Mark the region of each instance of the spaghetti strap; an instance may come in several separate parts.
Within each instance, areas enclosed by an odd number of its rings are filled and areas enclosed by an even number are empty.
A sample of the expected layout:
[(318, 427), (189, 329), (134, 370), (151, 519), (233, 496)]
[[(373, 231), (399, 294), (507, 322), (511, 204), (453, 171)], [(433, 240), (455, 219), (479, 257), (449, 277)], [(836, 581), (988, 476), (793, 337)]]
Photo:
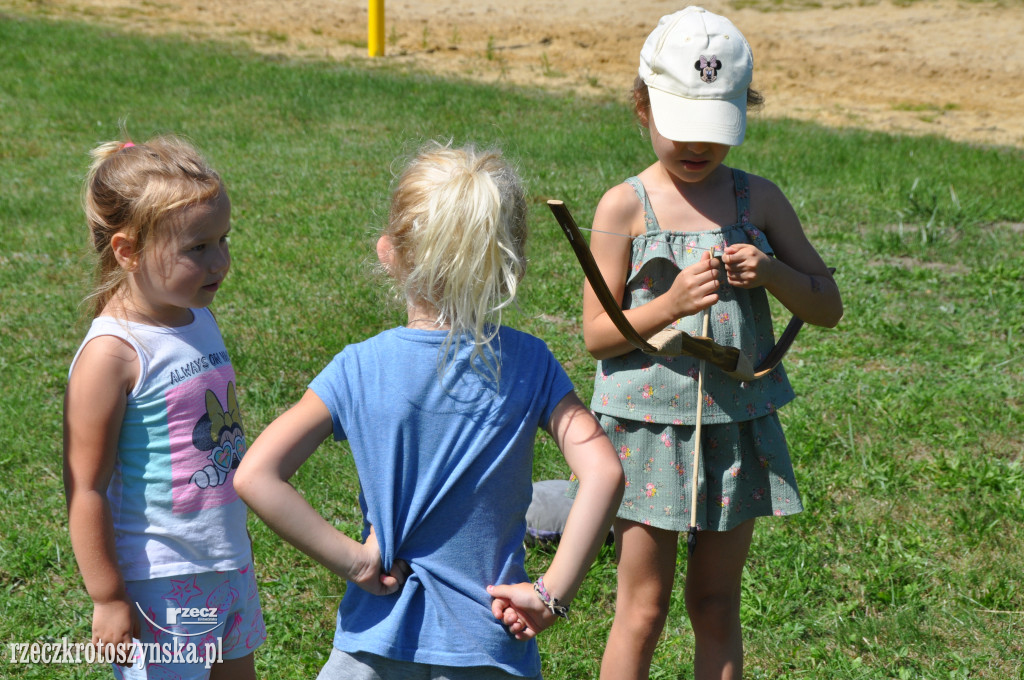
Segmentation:
[(649, 200), (646, 190), (642, 182), (637, 176), (626, 178), (625, 183), (632, 187), (638, 198), (643, 203), (646, 235), (652, 235), (661, 233), (661, 229)]
[[(736, 205), (736, 220), (734, 224), (748, 225), (750, 221), (750, 193), (748, 176), (746, 172), (736, 168), (732, 168), (732, 175)], [(625, 182), (633, 189), (638, 199), (643, 203), (646, 232), (648, 236), (658, 234), (662, 232), (645, 188), (641, 180), (637, 176), (626, 178)]]
[(750, 197), (749, 182), (747, 173), (739, 169), (733, 168), (732, 172), (736, 202), (736, 212), (737, 218), (736, 223), (743, 225), (749, 224), (750, 216)]

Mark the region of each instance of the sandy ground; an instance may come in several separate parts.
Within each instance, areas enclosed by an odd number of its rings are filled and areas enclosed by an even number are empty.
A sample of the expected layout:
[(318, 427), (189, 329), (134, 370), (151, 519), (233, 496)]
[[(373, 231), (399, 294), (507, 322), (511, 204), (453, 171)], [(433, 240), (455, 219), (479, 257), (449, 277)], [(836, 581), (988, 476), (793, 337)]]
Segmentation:
[[(806, 0), (784, 0), (787, 10), (733, 9), (730, 3), (708, 0), (704, 7), (731, 17), (752, 44), (755, 60), (755, 86), (767, 96), (762, 116), (805, 119), (831, 126), (847, 126), (914, 134), (936, 134), (960, 141), (1024, 148), (1024, 5), (1017, 0), (985, 2), (926, 0), (900, 5), (882, 1), (854, 5), (836, 0), (805, 9)], [(665, 0), (631, 3), (615, 0), (386, 0), (385, 57), (367, 58), (367, 0), (185, 0), (175, 3), (120, 0), (0, 0), (0, 11), (74, 17), (148, 33), (172, 33), (244, 42), (259, 52), (341, 60), (356, 59), (373, 66), (400, 64), (462, 78), (576, 90), (580, 93), (624, 98), (635, 74), (640, 47), (659, 17), (685, 5)], [(770, 6), (772, 0), (752, 0)]]

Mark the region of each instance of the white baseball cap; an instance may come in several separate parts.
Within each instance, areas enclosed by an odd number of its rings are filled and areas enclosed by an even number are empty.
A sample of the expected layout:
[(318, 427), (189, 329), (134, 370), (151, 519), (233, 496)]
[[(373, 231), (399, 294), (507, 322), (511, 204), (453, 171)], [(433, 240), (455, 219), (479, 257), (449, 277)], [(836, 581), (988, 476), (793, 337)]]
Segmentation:
[(658, 130), (664, 137), (681, 142), (707, 142), (738, 146), (745, 137), (747, 91), (752, 81), (753, 63), (751, 48), (744, 37), (730, 20), (699, 7), (692, 6), (661, 18), (641, 50), (639, 74), (648, 87), (652, 113)]

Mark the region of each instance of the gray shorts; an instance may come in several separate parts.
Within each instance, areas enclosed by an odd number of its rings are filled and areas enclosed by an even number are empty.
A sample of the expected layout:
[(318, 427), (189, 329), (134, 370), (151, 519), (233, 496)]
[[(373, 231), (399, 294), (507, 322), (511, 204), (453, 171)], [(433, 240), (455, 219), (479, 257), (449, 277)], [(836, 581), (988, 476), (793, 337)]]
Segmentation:
[[(331, 656), (318, 675), (316, 680), (521, 680), (523, 676), (516, 676), (498, 668), (485, 666), (463, 667), (441, 666), (394, 660), (368, 653), (362, 652), (351, 654), (332, 648)], [(525, 680), (543, 680), (539, 674)]]

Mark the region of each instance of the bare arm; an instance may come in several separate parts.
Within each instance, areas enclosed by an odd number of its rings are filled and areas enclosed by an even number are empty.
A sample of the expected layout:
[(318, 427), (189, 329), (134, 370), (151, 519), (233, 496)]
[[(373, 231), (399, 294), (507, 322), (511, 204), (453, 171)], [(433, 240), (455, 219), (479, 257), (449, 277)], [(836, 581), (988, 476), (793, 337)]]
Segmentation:
[(350, 538), (327, 522), (288, 481), (297, 470), (333, 431), (331, 416), (326, 406), (314, 392), (308, 390), (299, 402), (268, 426), (249, 449), (235, 473), (234, 486), (239, 495), (267, 525), (288, 542), (335, 573), (373, 594), (383, 595), (395, 592), (404, 580), (405, 563), (397, 560), (391, 574), (381, 574), (381, 558), (375, 535), (372, 530), (364, 545)]
[[(644, 233), (643, 209), (630, 186), (622, 184), (609, 190), (602, 199), (595, 213), (591, 247), (596, 262), (612, 294), (621, 305), (630, 264), (631, 237)], [(718, 302), (718, 262), (706, 254), (700, 261), (682, 270), (673, 282), (670, 290), (647, 303), (624, 311), (625, 316), (642, 337), (649, 338), (680, 318), (694, 314)], [(593, 357), (601, 359), (622, 355), (634, 349), (622, 336), (604, 310), (589, 283), (584, 283), (583, 324), (585, 345)]]
[(113, 520), (106, 494), (116, 461), (118, 440), (129, 394), (138, 376), (138, 359), (134, 350), (121, 340), (110, 336), (101, 336), (90, 341), (82, 351), (70, 377), (64, 401), (63, 474), (72, 547), (88, 593), (93, 602), (92, 642), (128, 646), (139, 633), (138, 619), (126, 592), (115, 549)]
[(545, 581), (549, 591), (565, 602), (571, 601), (604, 540), (621, 501), (624, 490), (624, 476), (621, 464), (613, 447), (594, 415), (581, 402), (574, 392), (562, 399), (552, 414), (550, 431), (556, 443), (579, 482), (579, 489), (568, 517), (558, 549), (545, 576)]
[(843, 316), (843, 307), (840, 292), (830, 271), (806, 236), (794, 209), (778, 187), (762, 178), (751, 176), (752, 205), (760, 205), (759, 219), (777, 257), (771, 258), (753, 246), (744, 244), (727, 247), (723, 258), (728, 283), (739, 288), (763, 286), (791, 312), (808, 323), (833, 328)]
[[(574, 392), (562, 399), (553, 411), (549, 430), (579, 482), (579, 490), (571, 508), (559, 546), (544, 578), (546, 590), (564, 606), (571, 602), (606, 536), (624, 491), (624, 477), (621, 465), (610, 441), (591, 412), (585, 408)], [(496, 617), (502, 619), (519, 640), (532, 637), (552, 624), (557, 619), (544, 605), (529, 583), (488, 587), (495, 600), (491, 608)]]

